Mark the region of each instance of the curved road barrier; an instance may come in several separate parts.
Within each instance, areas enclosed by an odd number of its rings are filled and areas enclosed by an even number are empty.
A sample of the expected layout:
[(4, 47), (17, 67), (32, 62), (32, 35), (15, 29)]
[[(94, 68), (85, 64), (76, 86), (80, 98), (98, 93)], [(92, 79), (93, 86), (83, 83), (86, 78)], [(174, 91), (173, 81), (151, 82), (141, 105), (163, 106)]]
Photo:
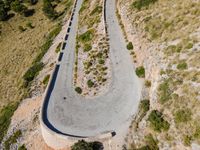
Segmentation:
[(53, 148), (62, 148), (70, 146), (75, 142), (81, 139), (84, 139), (89, 141), (98, 140), (103, 140), (111, 138), (115, 135), (119, 136), (122, 131), (130, 125), (132, 115), (137, 111), (141, 90), (141, 84), (135, 73), (132, 60), (126, 48), (126, 44), (115, 13), (115, 0), (109, 0), (105, 2), (104, 15), (106, 23), (106, 32), (109, 37), (110, 53), (112, 72), (112, 82), (106, 93), (97, 97), (91, 98), (86, 98), (77, 94), (74, 89), (73, 82), (73, 72), (75, 57), (76, 36), (78, 23), (78, 14), (83, 0), (76, 0), (74, 7), (74, 14), (67, 40), (62, 49), (68, 49), (63, 51), (62, 60), (58, 62), (52, 75), (48, 86), (44, 96), (44, 101), (41, 110), (41, 115), (40, 122), (43, 136), (46, 143)]

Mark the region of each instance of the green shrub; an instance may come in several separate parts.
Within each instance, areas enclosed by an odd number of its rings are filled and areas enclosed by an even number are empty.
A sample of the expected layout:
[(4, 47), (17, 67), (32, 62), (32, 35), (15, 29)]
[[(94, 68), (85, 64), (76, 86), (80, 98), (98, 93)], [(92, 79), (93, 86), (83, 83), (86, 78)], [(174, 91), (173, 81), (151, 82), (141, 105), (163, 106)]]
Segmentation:
[(103, 144), (99, 142), (95, 141), (96, 142), (87, 142), (83, 140), (79, 140), (79, 141), (75, 143), (75, 144), (71, 146), (71, 150), (103, 150)]
[(90, 88), (94, 86), (94, 82), (92, 80), (88, 80), (87, 83), (88, 87)]
[(145, 112), (149, 111), (150, 107), (150, 101), (146, 99), (144, 101), (143, 99), (140, 103), (140, 107), (143, 111), (143, 112), (147, 113)]
[(129, 42), (127, 45), (127, 49), (130, 50), (134, 49), (133, 48), (133, 46), (132, 42)]
[(87, 142), (83, 140), (79, 141), (72, 146), (71, 149), (74, 150), (93, 150), (92, 145), (92, 144)]
[(90, 51), (92, 48), (93, 47), (89, 44), (85, 44), (84, 49), (83, 51), (86, 52)]
[(81, 94), (82, 93), (82, 89), (80, 87), (76, 87), (75, 90), (78, 94)]
[(181, 62), (183, 63), (180, 63), (177, 65), (177, 69), (182, 70), (189, 68), (188, 67), (186, 62)]
[(79, 36), (79, 39), (82, 40), (80, 41), (84, 43), (87, 42), (91, 41), (94, 35), (94, 31), (92, 29), (90, 30), (89, 30)]
[(139, 66), (141, 67), (137, 67), (136, 70), (136, 75), (141, 78), (144, 78), (145, 76), (145, 70), (143, 66)]
[(32, 67), (27, 70), (23, 77), (24, 80), (28, 82), (31, 82), (35, 77), (35, 75), (36, 77), (41, 69), (42, 71), (42, 69), (44, 65), (44, 64), (40, 62), (41, 63), (37, 63), (32, 66)]
[(193, 47), (193, 43), (187, 43), (189, 44), (185, 47), (188, 49), (194, 48)]
[(175, 114), (174, 113), (175, 122), (178, 123), (187, 122), (191, 120), (191, 118), (192, 114), (190, 109), (186, 108), (187, 109), (181, 109), (177, 110)]
[(16, 143), (18, 138), (22, 136), (22, 134), (21, 130), (17, 130), (14, 134), (9, 137), (4, 143), (4, 146), (6, 150), (9, 150), (11, 145), (12, 144)]
[(160, 84), (158, 89), (159, 95), (158, 93), (159, 97), (159, 102), (162, 104), (166, 103), (167, 101), (171, 99), (171, 96), (172, 92), (169, 87), (169, 82), (170, 81), (166, 80)]
[(18, 107), (18, 103), (12, 103), (3, 108), (0, 112), (0, 134), (1, 132), (0, 137), (0, 144), (2, 140), (5, 134), (6, 134), (11, 121), (11, 117), (13, 116), (14, 112), (17, 108)]
[(105, 61), (102, 59), (101, 59), (97, 62), (100, 64), (105, 64)]
[(148, 118), (148, 121), (150, 121), (150, 124), (152, 128), (156, 131), (161, 132), (162, 130), (167, 131), (169, 129), (170, 125), (167, 121), (164, 120), (163, 115), (162, 113), (156, 110), (153, 110), (150, 114)]
[(50, 75), (49, 74), (45, 76), (42, 82), (44, 85), (47, 85), (49, 81)]
[(147, 7), (151, 4), (155, 3), (157, 0), (138, 0), (132, 3), (132, 5), (133, 7), (139, 10), (141, 10), (141, 8), (146, 7)]

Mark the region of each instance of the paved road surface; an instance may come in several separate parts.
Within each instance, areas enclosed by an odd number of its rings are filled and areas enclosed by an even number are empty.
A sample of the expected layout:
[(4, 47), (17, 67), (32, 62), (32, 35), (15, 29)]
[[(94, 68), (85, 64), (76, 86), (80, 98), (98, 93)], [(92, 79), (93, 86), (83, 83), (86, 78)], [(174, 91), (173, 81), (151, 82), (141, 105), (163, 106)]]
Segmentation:
[(66, 47), (63, 51), (63, 56), (58, 68), (57, 76), (52, 82), (51, 89), (45, 101), (43, 109), (43, 121), (50, 129), (58, 133), (75, 136), (87, 137), (96, 135), (106, 131), (115, 131), (117, 135), (126, 123), (130, 123), (130, 119), (137, 109), (140, 97), (141, 86), (139, 81), (134, 72), (134, 67), (130, 56), (126, 48), (126, 44), (116, 16), (115, 13), (115, 0), (108, 0), (106, 4), (106, 18), (108, 26), (108, 33), (110, 40), (110, 46), (112, 66), (112, 82), (110, 87), (106, 93), (98, 97), (88, 99), (79, 95), (74, 91), (73, 82), (73, 69), (75, 58), (75, 43), (78, 20), (78, 12), (82, 4), (82, 0), (78, 0), (67, 42)]

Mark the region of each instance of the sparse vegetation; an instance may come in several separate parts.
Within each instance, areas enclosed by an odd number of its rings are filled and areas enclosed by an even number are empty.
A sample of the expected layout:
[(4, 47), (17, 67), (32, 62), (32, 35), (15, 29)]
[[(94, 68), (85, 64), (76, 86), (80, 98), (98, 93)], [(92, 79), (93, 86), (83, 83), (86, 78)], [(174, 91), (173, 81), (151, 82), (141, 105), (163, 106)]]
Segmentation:
[(167, 131), (169, 129), (170, 125), (165, 119), (164, 121), (163, 115), (162, 113), (156, 110), (153, 110), (150, 114), (148, 118), (148, 119), (150, 122), (151, 127), (156, 131), (160, 132), (163, 131)]
[(136, 75), (141, 78), (144, 78), (145, 76), (145, 70), (143, 66), (139, 66), (141, 67), (137, 67), (136, 70)]
[(18, 150), (27, 150), (27, 149), (24, 144), (20, 146), (19, 146)]
[(43, 63), (35, 63), (32, 67), (28, 69), (26, 73), (24, 74), (23, 78), (27, 83), (28, 85), (30, 81), (31, 82), (38, 74), (40, 70), (41, 71), (44, 65)]
[(183, 62), (177, 65), (177, 69), (178, 69), (182, 70), (187, 69), (187, 63), (185, 62)]
[(10, 122), (11, 122), (11, 118), (14, 113), (14, 112), (17, 108), (18, 107), (18, 103), (12, 103), (8, 105), (1, 110), (0, 115), (0, 134), (1, 132), (0, 137), (0, 144), (4, 136), (7, 132)]
[(49, 74), (45, 76), (42, 82), (44, 85), (47, 85), (49, 81), (50, 75)]
[(56, 48), (55, 52), (57, 53), (60, 52), (62, 43), (59, 43), (57, 47)]
[(146, 7), (147, 7), (151, 4), (155, 3), (157, 0), (136, 0), (135, 3), (134, 1), (132, 5), (134, 5), (132, 6), (139, 10), (141, 10), (141, 8)]
[(23, 135), (22, 134), (21, 130), (17, 130), (17, 131), (12, 134), (14, 135), (12, 135), (4, 142), (4, 146), (6, 150), (9, 150), (11, 145), (16, 143), (18, 138), (19, 138)]
[(175, 122), (178, 123), (182, 123), (183, 122), (184, 123), (190, 121), (192, 116), (191, 110), (187, 108), (188, 109), (181, 109), (177, 110), (174, 116), (175, 118)]
[(172, 91), (170, 90), (169, 85), (169, 80), (166, 80), (164, 81), (160, 84), (158, 89), (159, 101), (162, 105), (163, 104), (170, 100), (171, 98)]
[(151, 87), (151, 81), (147, 80), (145, 80), (145, 86), (147, 87)]

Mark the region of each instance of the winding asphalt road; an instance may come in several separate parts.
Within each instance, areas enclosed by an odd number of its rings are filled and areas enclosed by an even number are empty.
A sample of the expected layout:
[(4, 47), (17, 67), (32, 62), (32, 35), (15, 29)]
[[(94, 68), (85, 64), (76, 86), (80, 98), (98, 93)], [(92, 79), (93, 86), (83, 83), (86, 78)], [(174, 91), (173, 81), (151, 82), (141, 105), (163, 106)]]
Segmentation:
[(112, 72), (112, 82), (107, 92), (98, 97), (92, 98), (86, 98), (79, 95), (74, 91), (73, 82), (73, 70), (75, 58), (75, 49), (76, 35), (78, 24), (78, 13), (83, 0), (77, 0), (77, 3), (70, 29), (66, 44), (58, 63), (44, 101), (42, 112), (42, 121), (51, 130), (59, 134), (68, 135), (76, 137), (91, 137), (107, 131), (115, 131), (117, 135), (119, 130), (121, 130), (123, 125), (130, 121), (131, 117), (136, 111), (139, 103), (141, 88), (139, 80), (135, 74), (133, 63), (126, 47), (126, 44), (115, 13), (115, 0), (108, 0), (106, 3), (106, 18), (107, 22), (110, 48), (110, 52)]

